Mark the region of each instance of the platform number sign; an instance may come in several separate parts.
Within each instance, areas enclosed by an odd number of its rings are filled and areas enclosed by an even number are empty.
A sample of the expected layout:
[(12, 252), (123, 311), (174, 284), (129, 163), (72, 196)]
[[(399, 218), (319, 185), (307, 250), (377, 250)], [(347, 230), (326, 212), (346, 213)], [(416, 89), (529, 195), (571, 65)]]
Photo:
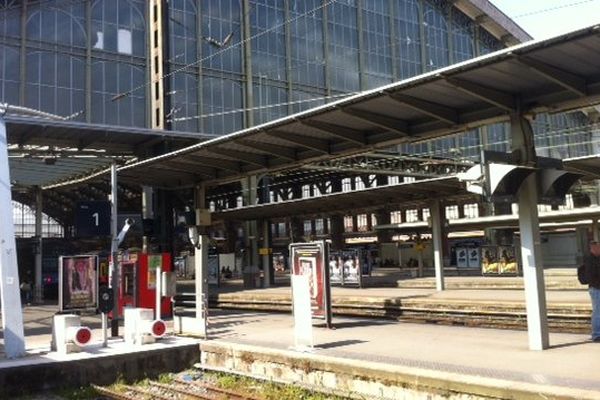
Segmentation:
[(82, 201), (77, 204), (75, 215), (75, 232), (77, 237), (109, 236), (111, 231), (110, 227), (111, 221), (111, 205), (109, 201)]

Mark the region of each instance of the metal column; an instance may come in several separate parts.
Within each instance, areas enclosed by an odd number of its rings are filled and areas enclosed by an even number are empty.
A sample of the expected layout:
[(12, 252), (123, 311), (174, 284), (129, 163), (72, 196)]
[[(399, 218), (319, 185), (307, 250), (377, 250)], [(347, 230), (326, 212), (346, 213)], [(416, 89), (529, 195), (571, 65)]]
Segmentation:
[(436, 287), (437, 291), (441, 291), (445, 290), (443, 257), (443, 237), (444, 233), (443, 224), (443, 219), (442, 207), (439, 200), (435, 200), (430, 207), (430, 211), (432, 226), (432, 236), (434, 256), (434, 262), (436, 282)]
[(200, 226), (200, 212), (205, 209), (205, 187), (201, 185), (196, 188), (195, 200), (196, 216), (196, 223), (198, 231), (198, 244), (194, 253), (195, 279), (195, 298), (196, 310), (195, 314), (197, 321), (195, 333), (200, 335), (206, 337), (207, 331), (208, 305), (208, 251), (209, 241), (205, 231), (205, 227)]
[(262, 231), (262, 237), (263, 239), (262, 246), (265, 252), (262, 256), (263, 280), (263, 287), (267, 288), (271, 286), (272, 277), (272, 255), (270, 251), (271, 247), (271, 243), (270, 220), (263, 220), (261, 225)]
[(111, 166), (111, 238), (111, 255), (109, 272), (110, 274), (110, 284), (113, 291), (114, 304), (113, 305), (111, 325), (111, 337), (118, 337), (119, 319), (119, 271), (117, 258), (118, 254), (117, 223), (118, 204), (117, 203), (117, 168), (116, 163), (113, 162)]
[(0, 294), (2, 318), (2, 326), (4, 337), (4, 350), (8, 358), (16, 358), (25, 354), (25, 346), (22, 307), (20, 293), (14, 226), (12, 222), (12, 196), (11, 198), (6, 128), (4, 120), (0, 115), (0, 218), (3, 222), (0, 226)]
[[(549, 342), (545, 288), (541, 251), (541, 244), (539, 228), (537, 182), (536, 174), (532, 174), (523, 183), (518, 194), (519, 216), (519, 227), (521, 239), (521, 255), (525, 289), (529, 345), (530, 350), (542, 350), (549, 347)], [(522, 114), (511, 114), (511, 131), (513, 151), (518, 151), (523, 164), (534, 165), (536, 158), (533, 131), (528, 120)]]
[(35, 259), (34, 290), (34, 302), (39, 304), (43, 301), (42, 262), (42, 258), (43, 250), (42, 246), (43, 242), (42, 237), (42, 220), (43, 216), (42, 211), (43, 204), (42, 191), (39, 186), (35, 188), (36, 203), (35, 214), (35, 236), (37, 243), (36, 242)]
[[(153, 191), (152, 187), (146, 186), (142, 186), (142, 216), (143, 220), (146, 220), (153, 219), (153, 212), (154, 208), (153, 201)], [(143, 244), (142, 251), (145, 253), (149, 253), (150, 236), (149, 236), (144, 232), (143, 240)], [(143, 221), (142, 222), (142, 228), (143, 226)]]

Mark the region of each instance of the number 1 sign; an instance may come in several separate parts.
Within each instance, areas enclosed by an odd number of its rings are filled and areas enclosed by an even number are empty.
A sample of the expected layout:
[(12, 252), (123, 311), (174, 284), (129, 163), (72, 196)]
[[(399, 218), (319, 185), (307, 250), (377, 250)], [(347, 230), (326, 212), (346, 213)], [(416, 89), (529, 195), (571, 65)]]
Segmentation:
[(111, 209), (111, 205), (109, 201), (82, 201), (77, 204), (75, 214), (75, 232), (77, 237), (85, 237), (106, 236), (110, 236)]

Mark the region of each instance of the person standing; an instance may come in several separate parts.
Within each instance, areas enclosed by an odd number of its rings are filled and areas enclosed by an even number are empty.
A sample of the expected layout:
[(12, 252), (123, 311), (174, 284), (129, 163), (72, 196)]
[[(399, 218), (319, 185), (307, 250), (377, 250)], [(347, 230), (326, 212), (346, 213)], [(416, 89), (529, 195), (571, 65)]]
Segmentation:
[(20, 287), (22, 294), (22, 301), (24, 304), (31, 305), (32, 293), (32, 288), (28, 278), (25, 278), (21, 284)]
[(581, 284), (589, 284), (589, 290), (592, 306), (592, 316), (591, 320), (592, 332), (592, 340), (595, 342), (600, 342), (600, 243), (596, 242), (590, 242), (590, 255), (584, 258), (584, 264), (578, 270), (578, 278)]

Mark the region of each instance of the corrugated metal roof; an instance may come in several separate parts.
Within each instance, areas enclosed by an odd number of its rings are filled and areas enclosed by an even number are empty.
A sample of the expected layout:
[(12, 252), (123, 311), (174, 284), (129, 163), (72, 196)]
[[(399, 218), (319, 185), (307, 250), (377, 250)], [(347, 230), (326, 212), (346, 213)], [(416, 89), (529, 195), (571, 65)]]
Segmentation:
[[(247, 175), (293, 168), (318, 160), (363, 153), (397, 144), (445, 136), (491, 123), (508, 120), (510, 114), (518, 112), (528, 114), (572, 110), (600, 103), (600, 25), (587, 28), (542, 41), (534, 41), (362, 93), (300, 113), (191, 146), (187, 148), (120, 168), (120, 178), (161, 187), (179, 187), (192, 185), (202, 181), (223, 182)], [(223, 167), (206, 161), (210, 158), (223, 159)]]

